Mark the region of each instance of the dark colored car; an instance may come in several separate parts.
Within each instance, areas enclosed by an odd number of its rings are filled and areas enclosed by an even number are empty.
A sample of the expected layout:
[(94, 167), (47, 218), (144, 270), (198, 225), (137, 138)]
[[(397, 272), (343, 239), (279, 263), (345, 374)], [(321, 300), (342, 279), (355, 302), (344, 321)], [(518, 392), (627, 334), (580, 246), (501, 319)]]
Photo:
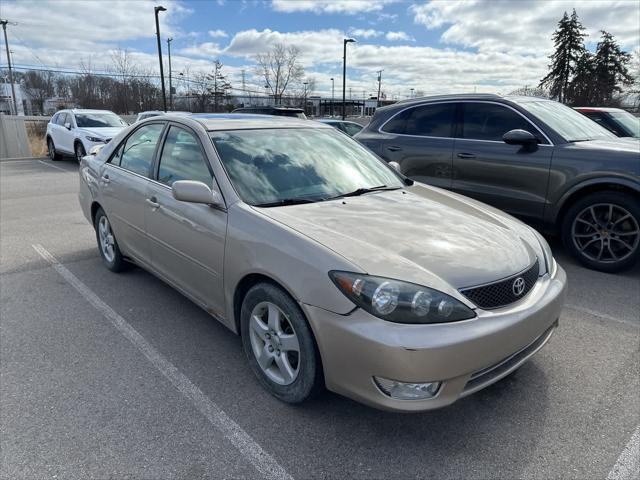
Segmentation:
[(538, 98), (476, 94), (431, 97), (409, 100), (378, 109), (371, 121), (355, 138), (386, 160), (398, 163), (402, 172), (412, 179), (455, 191), (499, 208), (542, 228), (559, 231), (567, 248), (577, 259), (590, 268), (611, 272), (630, 268), (640, 258), (640, 142), (633, 139), (622, 139), (570, 108), (556, 102)]
[(322, 123), (330, 125), (346, 134), (350, 136), (354, 136), (362, 130), (363, 126), (359, 124), (354, 122), (335, 119), (317, 119)]
[(291, 107), (273, 106), (256, 106), (254, 107), (243, 107), (233, 110), (232, 113), (257, 114), (292, 117), (307, 119), (303, 109)]
[(576, 107), (575, 109), (587, 117), (599, 124), (619, 137), (631, 137), (640, 138), (640, 118), (639, 118), (624, 110), (618, 108), (596, 107)]

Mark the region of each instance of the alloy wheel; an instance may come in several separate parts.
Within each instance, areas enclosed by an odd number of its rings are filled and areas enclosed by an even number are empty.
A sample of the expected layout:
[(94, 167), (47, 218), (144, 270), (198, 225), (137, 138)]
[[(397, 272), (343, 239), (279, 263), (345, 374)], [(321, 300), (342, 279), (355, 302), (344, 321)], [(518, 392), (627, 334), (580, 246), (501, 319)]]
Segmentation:
[(581, 254), (593, 261), (607, 263), (619, 262), (627, 258), (635, 252), (640, 241), (640, 227), (636, 218), (627, 210), (619, 205), (608, 203), (597, 203), (589, 206), (582, 210), (574, 219), (571, 232), (574, 244)]
[(49, 139), (47, 143), (48, 149), (48, 154), (51, 160), (53, 160), (55, 157), (55, 148), (52, 141), (50, 140)]
[(251, 313), (249, 324), (252, 351), (262, 372), (273, 382), (280, 385), (288, 385), (294, 382), (298, 375), (300, 364), (300, 347), (297, 335), (287, 317), (281, 309), (273, 303), (265, 301), (256, 305)]
[(102, 216), (99, 221), (98, 226), (98, 230), (100, 245), (101, 250), (106, 260), (111, 263), (115, 260), (115, 242), (110, 226), (110, 224), (106, 216)]
[(79, 164), (80, 163), (85, 154), (83, 146), (78, 144), (75, 148), (76, 158)]

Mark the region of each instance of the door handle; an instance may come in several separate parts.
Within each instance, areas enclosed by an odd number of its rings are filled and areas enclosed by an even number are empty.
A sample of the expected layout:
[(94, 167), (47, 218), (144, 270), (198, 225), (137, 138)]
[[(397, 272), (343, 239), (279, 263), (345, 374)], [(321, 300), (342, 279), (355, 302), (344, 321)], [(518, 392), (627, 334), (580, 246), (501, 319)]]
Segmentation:
[(389, 146), (388, 145), (387, 150), (394, 152), (396, 152), (401, 150), (403, 149), (399, 146)]
[(465, 159), (469, 159), (476, 158), (476, 155), (471, 153), (458, 153), (457, 156), (458, 158)]
[(110, 183), (110, 178), (108, 174), (103, 174), (101, 178), (104, 184)]
[(145, 201), (153, 208), (159, 208), (160, 206), (161, 205), (157, 202), (157, 198), (154, 196), (150, 198), (145, 199), (147, 200)]

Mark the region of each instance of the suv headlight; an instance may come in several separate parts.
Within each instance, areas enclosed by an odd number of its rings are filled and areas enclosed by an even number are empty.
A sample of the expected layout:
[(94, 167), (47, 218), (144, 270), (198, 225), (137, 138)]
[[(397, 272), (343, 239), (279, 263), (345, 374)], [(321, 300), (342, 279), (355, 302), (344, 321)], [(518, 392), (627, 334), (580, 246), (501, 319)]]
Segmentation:
[(329, 276), (341, 292), (359, 307), (377, 317), (391, 322), (409, 324), (424, 324), (450, 322), (470, 319), (476, 316), (475, 312), (456, 299), (442, 292), (416, 284), (387, 278), (342, 271), (330, 271)]
[(103, 143), (104, 141), (104, 139), (99, 137), (89, 136), (85, 136), (85, 138), (91, 142), (98, 143)]

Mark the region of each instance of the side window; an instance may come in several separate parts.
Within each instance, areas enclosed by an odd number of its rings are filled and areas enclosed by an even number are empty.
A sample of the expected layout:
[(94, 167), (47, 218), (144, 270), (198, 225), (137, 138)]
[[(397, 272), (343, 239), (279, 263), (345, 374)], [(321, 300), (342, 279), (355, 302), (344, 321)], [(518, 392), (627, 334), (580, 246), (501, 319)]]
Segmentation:
[(170, 186), (176, 181), (181, 180), (191, 180), (200, 181), (211, 186), (213, 177), (208, 167), (206, 159), (201, 149), (200, 143), (193, 134), (181, 128), (171, 126), (166, 138), (160, 159), (158, 173), (158, 181)]
[(52, 124), (57, 124), (57, 121), (59, 117), (59, 114), (54, 114), (51, 119), (50, 122)]
[(60, 113), (59, 112), (56, 122), (59, 125), (64, 126), (67, 121), (67, 114), (64, 112)]
[(122, 153), (124, 149), (124, 143), (120, 144), (112, 155), (108, 162), (114, 165), (120, 166), (121, 162)]
[(148, 176), (150, 167), (153, 160), (155, 149), (165, 124), (150, 124), (142, 127), (135, 131), (126, 141), (123, 149), (120, 155), (120, 165), (121, 167), (144, 176)]
[(504, 134), (511, 130), (518, 129), (526, 130), (536, 136), (538, 135), (537, 130), (524, 118), (519, 114), (510, 109), (500, 105), (487, 103), (464, 103), (464, 117), (461, 137), (467, 139), (501, 141)]
[(452, 127), (455, 114), (456, 103), (440, 103), (442, 104), (425, 105), (411, 108), (402, 112), (392, 119), (382, 130), (391, 133), (400, 133), (410, 135), (438, 137), (453, 137), (452, 132)]

